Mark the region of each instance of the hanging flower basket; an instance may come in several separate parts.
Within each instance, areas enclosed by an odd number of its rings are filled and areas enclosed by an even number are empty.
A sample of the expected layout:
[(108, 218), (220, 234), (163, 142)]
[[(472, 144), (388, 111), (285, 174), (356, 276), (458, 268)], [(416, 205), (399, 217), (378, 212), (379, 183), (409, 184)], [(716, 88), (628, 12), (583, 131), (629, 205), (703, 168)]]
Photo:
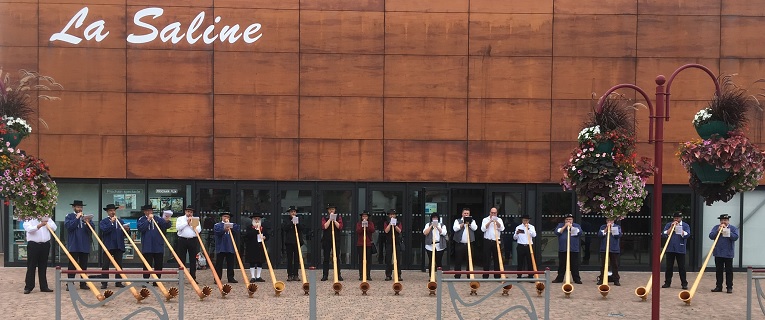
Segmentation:
[(723, 121), (718, 121), (709, 121), (705, 123), (695, 126), (696, 131), (702, 139), (711, 139), (712, 135), (716, 134), (724, 138), (728, 138), (729, 136), (728, 132), (733, 130), (734, 128)]
[(595, 151), (599, 153), (607, 153), (611, 154), (615, 145), (613, 141), (607, 140), (596, 143)]
[(24, 137), (22, 133), (13, 132), (15, 133), (8, 133), (0, 135), (0, 138), (2, 138), (3, 144), (11, 148), (16, 148), (20, 142), (21, 142)]
[(706, 163), (701, 162), (691, 163), (691, 169), (701, 181), (702, 183), (707, 184), (721, 184), (725, 182), (731, 174), (731, 172), (721, 169), (719, 169), (713, 165)]

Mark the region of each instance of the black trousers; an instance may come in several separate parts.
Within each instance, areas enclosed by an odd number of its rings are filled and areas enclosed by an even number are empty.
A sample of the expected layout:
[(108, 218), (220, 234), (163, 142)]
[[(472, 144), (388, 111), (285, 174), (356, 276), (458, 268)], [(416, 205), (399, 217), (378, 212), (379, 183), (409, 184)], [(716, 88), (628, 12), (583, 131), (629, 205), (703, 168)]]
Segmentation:
[(288, 276), (298, 276), (299, 262), (299, 257), (298, 248), (296, 243), (286, 243), (285, 246), (285, 252), (287, 260), (287, 270)]
[[(108, 252), (111, 254), (118, 266), (122, 269), (123, 251), (118, 249), (110, 249)], [(102, 252), (102, 270), (109, 270), (109, 268), (112, 264), (106, 252)], [(102, 279), (109, 279), (109, 274), (102, 274)], [(119, 275), (115, 275), (115, 279), (119, 279), (122, 277)], [(107, 282), (102, 282), (102, 285), (107, 285)]]
[(677, 261), (678, 271), (682, 286), (687, 286), (688, 282), (686, 278), (685, 259), (685, 254), (666, 252), (666, 257), (665, 284), (670, 285), (672, 280), (674, 269), (675, 260)]
[(199, 245), (199, 241), (195, 238), (185, 238), (179, 236), (177, 240), (177, 253), (179, 257), (183, 260), (185, 266), (189, 271), (192, 277), (192, 278), (196, 279), (196, 256), (200, 250)]
[[(518, 244), (516, 248), (518, 265), (517, 268), (518, 271), (528, 271), (533, 270), (533, 267), (531, 258), (531, 254), (529, 245), (525, 244)], [(518, 274), (519, 279), (522, 275)]]
[[(442, 268), (442, 270), (444, 270), (442, 264), (443, 257), (444, 251), (440, 251), (436, 250), (436, 270), (437, 272), (438, 268)], [(432, 255), (432, 251), (425, 250), (427, 254), (427, 259), (428, 269), (432, 268), (431, 267)]]
[[(357, 246), (357, 255), (358, 269), (359, 277), (363, 277), (363, 259), (364, 253), (363, 255), (364, 248), (361, 246)], [(371, 252), (371, 245), (367, 247), (366, 248), (367, 274), (367, 278), (370, 278), (370, 264), (374, 263), (370, 260)]]
[[(575, 282), (580, 282), (581, 280), (579, 272), (580, 258), (580, 252), (570, 252), (570, 268), (572, 280)], [(558, 259), (559, 263), (558, 268), (558, 273), (555, 280), (558, 281), (563, 281), (565, 277), (566, 265), (566, 257), (567, 253), (564, 251), (558, 253)]]
[[(332, 257), (332, 242), (322, 242), (323, 268), (323, 278), (328, 278), (330, 266), (334, 265), (333, 264)], [(341, 271), (340, 266), (338, 263), (337, 272), (339, 277), (341, 277)], [(336, 256), (338, 255), (336, 252)]]
[[(386, 251), (385, 260), (386, 268), (385, 273), (386, 277), (392, 277), (394, 267), (393, 262), (393, 251), (392, 244), (386, 244)], [(399, 279), (402, 273), (401, 267), (401, 263), (402, 257), (400, 248), (397, 243), (396, 253), (397, 263), (396, 267), (398, 271)]]
[[(619, 271), (620, 255), (619, 253), (615, 253), (609, 252), (609, 268), (612, 272), (612, 279), (617, 282), (620, 278), (618, 271)], [(603, 279), (604, 275), (603, 273), (605, 265), (605, 252), (600, 253), (600, 274), (599, 279)]]
[(235, 253), (220, 252), (216, 254), (216, 260), (215, 267), (218, 275), (222, 280), (222, 276), (223, 260), (226, 259), (227, 278), (229, 282), (235, 280), (234, 278), (235, 258), (236, 260)]
[[(466, 263), (467, 259), (467, 244), (461, 243), (456, 243), (455, 247), (454, 256), (454, 271), (462, 271), (462, 265)], [(460, 278), (462, 275), (455, 275), (454, 278)]]
[(25, 290), (32, 290), (35, 286), (35, 269), (37, 272), (41, 290), (49, 289), (47, 280), (46, 271), (50, 250), (50, 241), (40, 243), (29, 241), (27, 244), (28, 255), (27, 260), (27, 267), (25, 281)]
[[(144, 257), (149, 265), (151, 266), (153, 270), (157, 271), (161, 271), (163, 268), (163, 260), (164, 256), (163, 253), (143, 253)], [(142, 278), (146, 279), (150, 278), (150, 274), (145, 274)], [(148, 270), (145, 265), (143, 268), (144, 271)], [(157, 278), (161, 278), (161, 274), (157, 274)]]
[[(87, 270), (88, 261), (89, 253), (75, 252), (70, 252), (71, 255), (75, 260), (82, 270)], [(68, 270), (77, 270), (71, 260), (68, 263)], [(86, 282), (81, 282), (80, 285), (81, 288), (87, 288)], [(69, 274), (67, 278), (74, 278), (76, 274)]]
[(716, 277), (716, 288), (722, 288), (723, 276), (723, 272), (725, 273), (726, 289), (733, 289), (733, 277), (732, 264), (733, 258), (727, 258), (715, 257)]
[[(483, 239), (483, 255), (484, 259), (483, 268), (484, 271), (499, 271), (499, 258), (496, 243), (496, 241), (492, 239)], [(485, 279), (489, 278), (489, 274), (484, 274), (482, 277)], [(501, 278), (501, 275), (495, 273), (494, 278)]]

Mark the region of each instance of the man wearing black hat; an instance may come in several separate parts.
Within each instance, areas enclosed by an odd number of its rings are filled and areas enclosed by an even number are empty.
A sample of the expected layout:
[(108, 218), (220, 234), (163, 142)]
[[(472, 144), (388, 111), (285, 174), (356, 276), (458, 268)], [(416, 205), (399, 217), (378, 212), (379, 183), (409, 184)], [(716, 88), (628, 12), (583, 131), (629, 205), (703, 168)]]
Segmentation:
[[(685, 260), (687, 239), (691, 236), (691, 230), (690, 226), (682, 221), (682, 215), (679, 211), (673, 214), (673, 221), (665, 225), (662, 234), (662, 238), (670, 237), (666, 252), (666, 262), (665, 281), (661, 288), (669, 288), (671, 285), (675, 261), (677, 261), (679, 277), (680, 277), (682, 289), (687, 290), (688, 282), (686, 278)], [(672, 226), (675, 226), (670, 235), (669, 233)]]
[(395, 232), (396, 239), (396, 246), (397, 264), (396, 268), (398, 271), (398, 275), (399, 281), (402, 281), (401, 276), (400, 260), (401, 254), (402, 232), (403, 226), (397, 218), (397, 211), (394, 209), (390, 209), (388, 213), (389, 217), (388, 221), (384, 222), (384, 227), (383, 232), (385, 233), (386, 241), (386, 252), (385, 256), (386, 268), (385, 272), (386, 276), (385, 281), (389, 281), (392, 280), (392, 275), (394, 267), (392, 258), (393, 254), (393, 232)]
[(718, 231), (720, 234), (719, 239), (713, 251), (713, 256), (715, 257), (716, 279), (716, 287), (710, 291), (714, 292), (722, 292), (723, 273), (725, 274), (726, 292), (730, 295), (733, 291), (733, 277), (732, 264), (735, 250), (734, 245), (739, 237), (739, 233), (738, 228), (728, 222), (732, 216), (723, 214), (718, 217), (720, 224), (713, 227), (708, 237), (713, 240), (717, 237)]
[(554, 232), (558, 238), (558, 246), (559, 250), (558, 257), (559, 264), (558, 269), (558, 273), (556, 277), (552, 282), (555, 283), (562, 283), (565, 277), (567, 254), (567, 243), (569, 243), (569, 235), (570, 237), (570, 269), (572, 280), (578, 284), (582, 284), (579, 272), (579, 265), (580, 259), (579, 255), (580, 249), (580, 242), (581, 226), (578, 224), (573, 222), (573, 214), (567, 214), (564, 221), (558, 224), (555, 229)]
[[(91, 249), (92, 237), (92, 233), (85, 223), (87, 223), (93, 226), (92, 220), (93, 214), (84, 215), (82, 211), (85, 204), (80, 200), (74, 200), (72, 204), (73, 212), (68, 214), (65, 218), (65, 226), (68, 232), (67, 244), (67, 248), (72, 256), (83, 270), (87, 270), (89, 255)], [(70, 261), (68, 266), (68, 270), (75, 270), (74, 264)], [(80, 289), (87, 289), (86, 282), (80, 282)], [(75, 274), (69, 274), (67, 278), (74, 278)], [(67, 290), (70, 288), (67, 285)]]
[[(142, 246), (141, 250), (146, 262), (155, 270), (160, 272), (163, 268), (164, 252), (165, 248), (164, 240), (161, 233), (165, 233), (170, 225), (169, 217), (155, 219), (152, 204), (142, 205), (141, 209), (144, 215), (138, 219), (137, 227), (141, 235)], [(148, 279), (150, 275), (146, 274), (142, 277)], [(157, 274), (157, 277), (161, 278), (161, 274)], [(143, 270), (149, 270), (144, 266)]]
[(265, 252), (263, 248), (263, 243), (269, 239), (267, 230), (262, 223), (262, 214), (258, 213), (254, 213), (249, 217), (252, 219), (252, 223), (251, 227), (247, 229), (244, 237), (246, 249), (245, 251), (246, 261), (250, 266), (250, 270), (251, 276), (250, 283), (255, 282), (265, 282), (261, 275), (263, 264), (266, 263)]
[[(108, 250), (108, 252), (103, 252), (102, 263), (102, 270), (109, 270), (110, 263), (109, 254), (113, 257), (118, 266), (122, 266), (123, 253), (125, 252), (125, 234), (121, 229), (129, 230), (129, 225), (115, 216), (117, 207), (113, 204), (109, 204), (102, 210), (106, 211), (108, 216), (100, 221), (99, 226), (104, 244)], [(108, 284), (102, 281), (101, 288), (106, 289)], [(115, 287), (125, 287), (121, 282), (117, 282)], [(109, 275), (103, 273), (102, 278), (108, 279)], [(115, 274), (115, 278), (119, 278), (119, 276)]]
[[(336, 206), (332, 204), (327, 204), (326, 208), (327, 210), (327, 215), (321, 219), (323, 234), (321, 241), (323, 253), (323, 275), (320, 281), (327, 281), (328, 279), (329, 267), (332, 262), (331, 259), (331, 250), (337, 250), (333, 248), (332, 237), (332, 228), (334, 228), (336, 233), (343, 229), (343, 224), (342, 217), (338, 214), (336, 214)], [(337, 268), (338, 281), (344, 281), (340, 273), (339, 264)], [(336, 234), (335, 237), (340, 236)]]
[(235, 258), (235, 252), (230, 234), (232, 231), (234, 235), (239, 233), (240, 228), (238, 224), (230, 222), (230, 213), (226, 212), (222, 212), (220, 215), (222, 221), (214, 225), (215, 241), (215, 250), (216, 258), (215, 267), (219, 277), (222, 279), (222, 274), (223, 260), (226, 259), (227, 271), (227, 278), (229, 283), (238, 283), (234, 276)]
[(288, 274), (287, 281), (299, 281), (301, 280), (298, 275), (299, 264), (299, 255), (298, 251), (300, 248), (298, 245), (298, 239), (299, 237), (301, 246), (304, 243), (303, 238), (304, 229), (303, 225), (299, 223), (299, 218), (297, 215), (297, 208), (291, 205), (288, 209), (289, 216), (284, 221), (282, 225), (283, 238), (285, 247), (285, 252), (287, 259), (287, 270)]
[(199, 240), (197, 239), (198, 235), (201, 231), (201, 226), (198, 218), (194, 220), (194, 208), (190, 205), (184, 209), (184, 215), (177, 218), (175, 226), (177, 231), (177, 248), (176, 252), (181, 259), (187, 260), (183, 262), (194, 280), (196, 281), (196, 256), (199, 252)]
[[(370, 213), (367, 209), (360, 214), (361, 220), (357, 222), (356, 226), (357, 244), (356, 242), (358, 259), (359, 277), (359, 281), (362, 281), (363, 277), (363, 267), (364, 251), (363, 246), (366, 246), (366, 260), (369, 262), (372, 249), (372, 236), (375, 231), (374, 223), (369, 218)], [(371, 282), (371, 275), (370, 268), (367, 266), (367, 280)], [(364, 237), (366, 233), (366, 243), (364, 243)]]
[[(530, 224), (530, 215), (523, 215), (521, 218), (522, 223), (516, 227), (513, 233), (513, 239), (517, 241), (516, 253), (518, 266), (517, 267), (517, 271), (529, 271), (533, 270), (531, 255), (531, 247), (533, 244), (533, 240), (536, 236), (536, 231), (534, 226)], [(533, 278), (533, 275), (528, 275), (528, 278)], [(521, 273), (516, 277), (521, 278)]]
[[(447, 229), (445, 225), (440, 222), (440, 215), (435, 212), (430, 214), (430, 222), (426, 223), (423, 232), (425, 239), (425, 247), (428, 257), (428, 261), (432, 261), (432, 255), (435, 248), (436, 270), (442, 267), (442, 262), (444, 250), (446, 249), (447, 243)], [(433, 249), (433, 241), (435, 241), (436, 245)]]

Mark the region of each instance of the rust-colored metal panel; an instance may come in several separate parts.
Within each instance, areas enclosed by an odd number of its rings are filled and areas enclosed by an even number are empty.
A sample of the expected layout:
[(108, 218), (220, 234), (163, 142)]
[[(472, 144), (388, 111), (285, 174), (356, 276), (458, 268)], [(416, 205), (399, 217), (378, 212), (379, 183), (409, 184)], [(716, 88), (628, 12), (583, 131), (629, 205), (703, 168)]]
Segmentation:
[[(567, 162), (568, 162), (572, 152), (579, 144), (575, 141), (552, 141), (550, 144), (550, 160), (549, 164), (550, 176), (549, 182), (554, 183), (560, 183), (563, 176), (562, 166)], [(652, 153), (649, 155), (644, 153), (642, 156), (652, 157)]]
[(60, 91), (49, 93), (60, 98), (60, 100), (40, 100), (40, 109), (39, 116), (48, 124), (48, 128), (35, 129), (44, 135), (70, 134), (83, 135), (124, 135), (126, 131), (126, 95), (122, 92), (92, 92)]
[[(153, 41), (146, 43), (127, 43), (128, 48), (135, 49), (157, 49), (180, 50), (212, 50), (214, 45), (205, 43), (203, 37), (204, 30), (209, 26), (214, 24), (215, 14), (212, 7), (190, 7), (186, 6), (176, 7), (172, 6), (170, 7), (163, 7), (163, 14), (155, 18), (151, 15), (141, 19), (142, 23), (150, 24), (158, 30), (158, 33)], [(136, 13), (147, 8), (146, 5), (127, 6), (127, 23), (126, 36), (123, 37), (123, 41), (132, 34), (136, 36), (147, 35), (153, 31), (137, 24), (134, 20)], [(189, 29), (191, 24), (201, 12), (205, 13), (198, 30), (189, 34)], [(166, 34), (164, 27), (176, 22), (180, 23), (174, 34), (169, 28)], [(228, 24), (228, 20), (221, 20), (222, 24)], [(220, 26), (215, 31), (214, 35), (220, 32)], [(175, 37), (179, 38), (175, 44), (172, 39)], [(163, 41), (162, 37), (166, 37), (167, 41)], [(228, 17), (220, 17), (225, 19)]]
[(127, 135), (157, 136), (212, 137), (213, 116), (212, 95), (192, 94), (130, 93), (127, 96)]
[(551, 112), (550, 100), (506, 99), (469, 99), (467, 132), (470, 140), (521, 141), (537, 142), (550, 140), (551, 124), (550, 119), (561, 116)]
[[(70, 3), (63, 4), (39, 4), (39, 47), (46, 47), (113, 48), (126, 48), (126, 36), (125, 29), (127, 25), (124, 2), (119, 5), (92, 5), (74, 4)], [(58, 40), (51, 42), (51, 37), (55, 34), (63, 31), (67, 34), (79, 38), (80, 42), (76, 44)], [(74, 23), (68, 30), (63, 30), (84, 7), (87, 7), (87, 17), (78, 29)], [(101, 42), (97, 41), (99, 37), (88, 40), (85, 36), (85, 30), (94, 23), (92, 33), (104, 36)], [(103, 20), (103, 24), (99, 29), (97, 21)], [(130, 17), (132, 26), (132, 15)]]
[(7, 72), (11, 73), (11, 78), (18, 80), (20, 69), (31, 70), (39, 70), (38, 65), (38, 47), (16, 47), (0, 46), (0, 61), (2, 61), (0, 66), (4, 73)]
[(724, 15), (751, 16), (765, 16), (765, 1), (761, 0), (754, 1), (721, 1), (721, 14)]
[(215, 51), (237, 51), (260, 52), (299, 52), (300, 28), (299, 24), (300, 14), (298, 10), (247, 9), (241, 8), (221, 8), (216, 0), (215, 16), (221, 16), (221, 22), (217, 24), (216, 31), (220, 32), (221, 25), (229, 25), (232, 29), (234, 25), (239, 25), (237, 35), (241, 34), (253, 24), (259, 23), (261, 27), (259, 32), (251, 37), (262, 36), (255, 43), (247, 43), (240, 38), (232, 44), (230, 38), (223, 42), (218, 38), (214, 43)]
[(468, 51), (468, 13), (435, 13), (413, 12), (386, 12), (385, 17), (385, 54), (441, 55), (466, 55)]
[(668, 16), (646, 15), (640, 14), (638, 18), (637, 57), (688, 58), (720, 58), (720, 16)]
[(300, 0), (300, 10), (326, 10), (355, 11), (383, 11), (385, 7), (385, 0)]
[(463, 56), (413, 56), (389, 55), (385, 58), (385, 97), (433, 97), (462, 98), (466, 96), (468, 58)]
[[(719, 59), (704, 59), (666, 58), (637, 58), (637, 67), (636, 84), (646, 90), (653, 100), (655, 93), (655, 79), (658, 75), (662, 74), (668, 79), (677, 68), (683, 65), (691, 63), (697, 63), (708, 67), (715, 75), (719, 74)], [(697, 69), (688, 69), (679, 74), (674, 80), (670, 89), (672, 100), (706, 100), (711, 99), (714, 94), (714, 83), (711, 77), (702, 71)]]
[[(634, 57), (636, 53), (636, 37), (637, 15), (580, 15), (556, 14), (554, 20), (554, 47), (553, 52), (555, 56), (598, 57)], [(582, 41), (582, 39), (598, 39), (593, 41)]]
[(696, 0), (692, 1), (680, 0), (638, 0), (638, 13), (642, 15), (719, 15), (721, 8), (721, 2), (726, 2), (728, 1), (712, 0)]
[(557, 14), (588, 14), (586, 15), (597, 14), (601, 15), (610, 14), (617, 14), (622, 15), (633, 14), (637, 14), (638, 2), (635, 0), (556, 0), (554, 4), (554, 10), (557, 19)]
[(299, 0), (282, 0), (278, 1), (270, 0), (215, 0), (215, 8), (257, 8), (280, 9), (299, 9)]
[(470, 13), (470, 55), (493, 56), (552, 56), (552, 30), (553, 14), (504, 14)]
[(299, 168), (299, 180), (330, 180), (353, 181), (380, 181), (383, 177), (383, 140), (338, 140), (316, 139), (300, 139)]
[(37, 46), (37, 42), (38, 6), (33, 3), (0, 3), (0, 31), (0, 46)]
[(299, 57), (297, 53), (261, 53), (239, 52), (215, 52), (214, 59), (215, 94), (244, 94), (267, 95), (298, 95), (299, 65)]
[[(558, 99), (552, 100), (552, 108), (551, 115), (548, 120), (550, 124), (550, 141), (555, 142), (561, 142), (576, 141), (581, 130), (590, 113), (592, 113), (597, 104), (597, 100), (599, 96), (592, 99), (582, 100), (572, 100)], [(645, 122), (647, 126), (647, 117)], [(639, 121), (644, 119), (638, 119)]]
[(305, 53), (324, 53), (381, 54), (385, 52), (384, 27), (385, 16), (383, 12), (341, 11), (318, 11), (300, 10), (300, 52)]
[[(554, 59), (552, 89), (553, 99), (597, 99), (614, 85), (622, 83), (634, 83), (636, 70), (635, 58), (601, 58), (579, 57), (557, 57)], [(634, 97), (634, 92), (630, 90), (622, 90), (628, 98)], [(643, 88), (653, 88), (649, 86)]]
[[(679, 147), (679, 143), (665, 143), (663, 146), (663, 184), (668, 185), (675, 184), (688, 185), (689, 181), (689, 176), (675, 155)], [(636, 148), (638, 157), (648, 157), (655, 161), (654, 154), (655, 145), (643, 142), (636, 145)], [(653, 185), (653, 177), (646, 182)]]
[[(673, 99), (671, 101), (670, 121), (664, 123), (664, 143), (677, 145), (678, 143), (696, 139), (700, 139), (692, 123), (694, 117), (697, 112), (707, 106), (707, 101), (685, 101)], [(644, 108), (639, 108), (636, 113), (636, 118), (639, 124), (637, 137), (639, 142), (648, 142), (649, 111)], [(674, 153), (668, 161), (678, 161)]]
[(734, 83), (748, 90), (750, 94), (757, 94), (764, 93), (760, 89), (765, 87), (765, 86), (759, 83), (755, 85), (755, 81), (765, 78), (765, 55), (761, 58), (757, 59), (720, 59), (720, 73), (727, 75), (736, 75), (731, 79)]
[[(175, 0), (166, 4), (165, 7), (177, 6), (180, 7), (188, 7), (192, 6), (197, 7), (209, 7), (213, 5), (214, 1), (212, 0)], [(140, 5), (145, 7), (152, 6), (157, 6), (157, 1), (153, 0), (126, 0), (128, 5)], [(103, 1), (99, 0), (97, 1)], [(108, 1), (114, 1), (110, 0)], [(214, 3), (217, 4), (217, 2)]]
[(249, 180), (298, 180), (298, 160), (300, 156), (298, 152), (298, 139), (292, 139), (235, 138), (215, 138), (214, 162), (215, 166), (215, 179)]
[(553, 13), (553, 0), (518, 1), (507, 1), (485, 0), (469, 0), (470, 8), (470, 12), (493, 13), (540, 13), (549, 14)]
[(765, 17), (741, 17), (723, 16), (721, 22), (721, 57), (730, 58), (760, 58), (765, 57), (765, 48), (762, 47), (765, 40), (765, 35), (762, 31), (762, 26), (765, 25)]
[(383, 55), (320, 54), (301, 54), (300, 71), (300, 95), (332, 96), (363, 96), (376, 97), (383, 95)]
[(216, 138), (229, 137), (284, 138), (297, 138), (299, 127), (298, 96), (263, 96), (241, 95), (215, 95), (214, 104), (214, 129)]
[(212, 92), (212, 59), (213, 55), (211, 51), (158, 50), (127, 50), (127, 91), (133, 92), (180, 93), (208, 94)]
[(550, 142), (521, 142), (499, 141), (469, 141), (468, 146), (468, 161), (467, 178), (468, 182), (513, 183), (533, 183), (548, 182), (550, 178), (549, 164), (550, 160)]
[(386, 98), (385, 103), (385, 139), (394, 139), (443, 140), (466, 140), (468, 129), (465, 125), (468, 117), (468, 108), (466, 99), (440, 98)]
[(148, 136), (127, 136), (127, 178), (180, 179), (213, 179), (213, 137), (170, 137)]
[(396, 11), (407, 11), (430, 12), (468, 12), (469, 10), (468, 3), (469, 5), (469, 0), (443, 0), (439, 1), (421, 0), (387, 0), (385, 3), (385, 9), (387, 12)]
[(23, 150), (26, 154), (34, 156), (39, 157), (39, 140), (41, 135), (35, 131), (33, 127), (33, 133), (21, 141), (17, 147), (17, 149)]
[[(47, 134), (40, 136), (39, 148), (40, 156), (50, 167), (52, 176), (56, 178), (126, 178), (125, 141), (125, 136), (97, 135), (61, 135)], [(161, 166), (161, 164), (145, 162), (147, 166)], [(156, 149), (150, 151), (159, 154)]]
[(383, 98), (365, 97), (300, 97), (300, 115), (299, 128), (297, 123), (293, 123), (295, 132), (299, 129), (300, 138), (329, 139), (383, 139)]
[(385, 140), (384, 145), (383, 165), (385, 181), (458, 182), (467, 182), (467, 141), (437, 141), (415, 140)]
[(40, 60), (39, 71), (43, 74), (52, 77), (63, 86), (65, 91), (101, 91), (124, 92), (126, 83), (126, 53), (124, 49), (67, 48), (55, 47), (40, 47), (39, 52)]
[(470, 98), (519, 98), (550, 99), (551, 71), (552, 57), (494, 57), (472, 56), (470, 60)]

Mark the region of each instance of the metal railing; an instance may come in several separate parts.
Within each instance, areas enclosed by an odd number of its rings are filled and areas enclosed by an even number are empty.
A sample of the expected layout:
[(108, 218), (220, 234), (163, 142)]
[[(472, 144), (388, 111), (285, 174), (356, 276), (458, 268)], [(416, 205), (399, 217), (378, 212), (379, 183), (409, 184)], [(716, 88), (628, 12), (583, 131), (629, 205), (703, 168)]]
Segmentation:
[(752, 320), (752, 293), (754, 289), (761, 313), (765, 316), (765, 306), (763, 300), (765, 300), (765, 295), (762, 288), (760, 281), (761, 279), (765, 279), (765, 275), (760, 275), (754, 276), (755, 273), (761, 274), (765, 274), (765, 269), (753, 269), (751, 266), (747, 268), (747, 310), (746, 312), (747, 316), (747, 320)]

